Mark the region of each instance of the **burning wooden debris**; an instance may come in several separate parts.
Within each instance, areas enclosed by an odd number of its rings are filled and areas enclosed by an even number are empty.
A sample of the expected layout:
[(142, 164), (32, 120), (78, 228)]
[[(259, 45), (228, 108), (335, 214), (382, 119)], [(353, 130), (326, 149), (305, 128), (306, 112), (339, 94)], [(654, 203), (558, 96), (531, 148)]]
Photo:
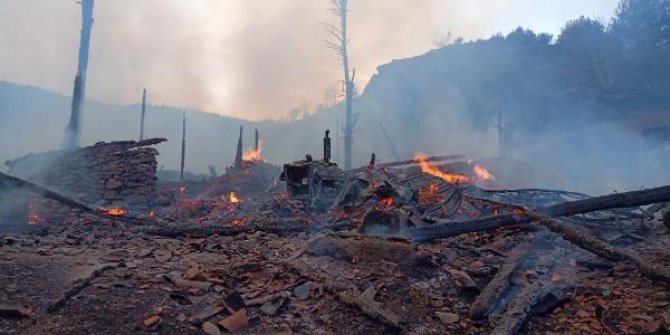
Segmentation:
[(290, 199), (302, 202), (307, 206), (319, 210), (327, 208), (334, 200), (341, 190), (344, 179), (344, 172), (334, 163), (330, 161), (331, 157), (331, 144), (329, 135), (329, 131), (325, 131), (323, 154), (322, 160), (314, 160), (311, 155), (307, 155), (305, 160), (284, 164), (283, 172), (281, 176), (281, 180), (286, 182), (287, 191)]
[[(0, 195), (21, 186), (33, 197), (50, 199), (77, 211), (76, 218), (65, 223), (47, 217), (38, 224), (40, 235), (12, 231), (0, 235), (0, 266), (14, 270), (0, 272), (0, 302), (13, 301), (0, 315), (0, 329), (31, 333), (96, 333), (96, 327), (112, 327), (119, 333), (156, 332), (220, 334), (226, 332), (288, 334), (295, 333), (385, 333), (544, 334), (549, 331), (568, 333), (659, 333), (670, 331), (667, 307), (670, 281), (667, 227), (661, 222), (664, 203), (670, 202), (670, 186), (596, 197), (567, 191), (487, 189), (497, 184), (495, 173), (461, 155), (427, 157), (420, 155), (411, 160), (378, 164), (374, 158), (365, 166), (345, 173), (330, 161), (330, 137), (326, 132), (323, 157), (285, 164), (282, 171), (262, 159), (260, 142), (249, 155), (240, 150), (239, 159), (224, 175), (203, 182), (180, 194), (177, 185), (162, 185), (149, 176), (139, 188), (182, 195), (162, 206), (144, 207), (78, 200), (78, 194), (60, 192), (13, 176), (0, 174)], [(124, 171), (145, 171), (141, 161), (130, 161)], [(143, 149), (141, 143), (126, 143), (122, 152)], [(64, 275), (69, 265), (78, 269), (80, 279)], [(5, 317), (11, 314), (39, 322)], [(285, 189), (278, 182), (281, 171)], [(104, 305), (104, 312), (90, 313)]]

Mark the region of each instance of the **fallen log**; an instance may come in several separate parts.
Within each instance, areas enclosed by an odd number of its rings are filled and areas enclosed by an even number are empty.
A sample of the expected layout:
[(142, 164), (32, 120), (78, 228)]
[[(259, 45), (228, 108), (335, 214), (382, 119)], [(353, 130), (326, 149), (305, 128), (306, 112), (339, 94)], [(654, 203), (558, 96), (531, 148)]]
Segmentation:
[[(517, 212), (522, 213), (529, 220), (534, 221), (550, 230), (576, 246), (591, 252), (596, 255), (605, 259), (616, 262), (624, 261), (628, 261), (634, 264), (643, 275), (653, 280), (658, 280), (670, 285), (670, 271), (662, 267), (646, 261), (634, 253), (625, 249), (612, 246), (605, 242), (596, 238), (589, 236), (582, 231), (563, 224), (557, 220), (543, 214), (518, 206), (500, 203), (500, 205), (511, 207)], [(621, 201), (633, 202), (629, 196), (623, 196)], [(566, 208), (578, 208), (578, 206), (573, 207), (563, 207)], [(652, 192), (655, 194), (663, 194), (658, 192)], [(594, 203), (602, 203), (600, 200)], [(614, 202), (606, 202), (610, 204)], [(650, 195), (647, 199), (651, 198)]]
[(387, 308), (364, 292), (362, 293), (355, 287), (351, 287), (339, 281), (326, 277), (306, 263), (298, 259), (293, 261), (285, 261), (283, 264), (287, 270), (293, 271), (303, 277), (319, 282), (323, 283), (325, 290), (337, 297), (338, 301), (346, 305), (356, 307), (363, 313), (370, 318), (376, 320), (393, 329), (399, 329), (401, 325), (401, 317), (391, 310)]
[[(645, 190), (621, 193), (581, 200), (570, 201), (537, 209), (534, 212), (547, 217), (558, 217), (621, 208), (628, 208), (670, 201), (670, 186), (661, 187)], [(408, 236), (417, 241), (426, 241), (455, 236), (467, 233), (483, 231), (516, 224), (526, 224), (533, 220), (526, 215), (524, 207), (500, 203), (500, 204), (510, 208), (515, 208), (514, 212), (480, 218), (473, 220), (460, 221), (456, 222), (442, 221), (431, 226), (405, 229), (401, 231), (402, 235)]]
[(474, 319), (485, 319), (489, 314), (489, 312), (495, 305), (496, 300), (500, 299), (504, 292), (508, 290), (511, 284), (510, 281), (513, 275), (517, 270), (532, 246), (533, 241), (524, 241), (511, 252), (512, 256), (505, 263), (481, 292), (470, 306), (470, 316)]
[[(422, 161), (429, 162), (451, 161), (458, 160), (466, 160), (467, 156), (460, 154), (456, 154), (452, 155), (436, 156), (427, 157)], [(416, 159), (409, 159), (411, 160), (397, 161), (391, 162), (378, 164), (374, 165), (374, 168), (379, 169), (383, 169), (385, 168), (420, 163), (420, 161)], [(354, 169), (346, 172), (348, 173), (354, 173), (363, 171), (370, 168), (370, 165), (365, 165), (365, 166)]]
[(141, 226), (131, 227), (131, 230), (140, 233), (168, 237), (190, 236), (195, 237), (205, 237), (213, 235), (237, 235), (242, 233), (260, 231), (277, 234), (299, 232), (311, 229), (302, 219), (294, 219), (292, 220), (285, 220), (278, 222), (259, 224), (255, 224), (251, 223), (239, 226), (235, 225), (228, 226), (224, 225), (186, 225), (178, 226), (180, 225)]
[(634, 253), (625, 249), (612, 246), (604, 241), (585, 235), (583, 231), (566, 226), (558, 221), (536, 213), (529, 211), (528, 215), (533, 219), (538, 220), (538, 223), (546, 227), (553, 232), (558, 234), (564, 239), (581, 248), (589, 251), (605, 259), (616, 262), (623, 261), (628, 261), (634, 264), (643, 275), (653, 280), (658, 280), (670, 285), (670, 271), (653, 263), (644, 260)]
[(542, 296), (543, 285), (538, 281), (536, 281), (523, 288), (520, 293), (513, 298), (509, 303), (505, 311), (502, 315), (493, 317), (494, 321), (494, 327), (490, 334), (495, 335), (516, 335), (523, 325), (531, 315), (532, 309), (540, 300)]

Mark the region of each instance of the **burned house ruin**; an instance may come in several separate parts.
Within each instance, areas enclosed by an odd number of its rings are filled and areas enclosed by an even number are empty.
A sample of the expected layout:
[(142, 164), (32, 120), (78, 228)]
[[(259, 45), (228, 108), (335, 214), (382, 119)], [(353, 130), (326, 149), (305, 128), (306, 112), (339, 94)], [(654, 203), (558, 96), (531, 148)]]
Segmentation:
[[(110, 208), (119, 207), (137, 210), (146, 210), (156, 205), (157, 191), (157, 183), (156, 172), (158, 151), (151, 146), (164, 142), (166, 139), (155, 138), (141, 141), (102, 142), (91, 146), (69, 151), (58, 151), (28, 155), (5, 163), (8, 167), (11, 175), (27, 180), (69, 197), (74, 200), (95, 208)], [(20, 202), (15, 202), (13, 213), (22, 213), (30, 207), (32, 215), (48, 216), (50, 220), (61, 221), (71, 210), (55, 202), (30, 195), (26, 195)]]

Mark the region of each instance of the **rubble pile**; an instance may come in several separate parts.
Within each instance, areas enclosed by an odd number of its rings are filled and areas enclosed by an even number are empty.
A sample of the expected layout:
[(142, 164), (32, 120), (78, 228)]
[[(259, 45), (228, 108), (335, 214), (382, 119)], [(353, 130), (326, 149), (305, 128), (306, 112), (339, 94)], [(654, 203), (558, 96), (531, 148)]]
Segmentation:
[[(140, 209), (151, 208), (156, 196), (156, 174), (158, 150), (150, 146), (164, 142), (166, 139), (150, 139), (138, 142), (129, 141), (102, 143), (72, 151), (62, 151), (28, 155), (10, 162), (6, 162), (12, 175), (31, 181), (67, 196), (82, 203), (95, 207), (104, 207), (108, 208), (121, 207)], [(34, 197), (30, 202), (32, 212), (43, 220), (60, 221), (72, 219), (71, 210), (52, 200)]]
[[(318, 169), (341, 171), (333, 164), (310, 160), (287, 164), (284, 169), (285, 190), (275, 186), (278, 169), (262, 180), (258, 175), (271, 168), (260, 161), (214, 180), (197, 197), (183, 197), (140, 222), (130, 213), (116, 217), (88, 215), (64, 224), (44, 223), (40, 236), (6, 232), (0, 236), (0, 267), (9, 271), (0, 271), (0, 333), (43, 334), (132, 334), (137, 333), (204, 334), (534, 334), (562, 333), (661, 334), (670, 332), (670, 271), (669, 233), (662, 220), (664, 203), (670, 201), (670, 186), (596, 197), (567, 191), (490, 189), (495, 185), (493, 173), (461, 156), (440, 156), (383, 164), (371, 164), (338, 176), (335, 196), (318, 197), (324, 178), (316, 177)], [(316, 199), (328, 207), (307, 205)], [(298, 179), (294, 173), (302, 169), (308, 172)]]

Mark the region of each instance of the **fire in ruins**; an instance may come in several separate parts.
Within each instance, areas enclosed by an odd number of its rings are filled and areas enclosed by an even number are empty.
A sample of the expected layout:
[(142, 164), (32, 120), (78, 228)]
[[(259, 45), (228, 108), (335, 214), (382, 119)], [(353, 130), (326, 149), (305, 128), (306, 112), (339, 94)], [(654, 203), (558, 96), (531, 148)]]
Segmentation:
[[(72, 297), (114, 294), (103, 288), (115, 277), (134, 290), (137, 285), (148, 288), (158, 284), (141, 278), (156, 271), (148, 261), (163, 263), (169, 298), (162, 303), (163, 311), (144, 318), (142, 328), (155, 329), (157, 321), (171, 327), (244, 328), (251, 332), (265, 332), (268, 323), (304, 305), (330, 309), (341, 303), (348, 308), (335, 312), (357, 321), (337, 321), (337, 326), (352, 332), (354, 324), (390, 332), (405, 332), (424, 324), (445, 332), (465, 331), (510, 334), (525, 329), (541, 329), (547, 324), (568, 328), (563, 318), (594, 303), (609, 311), (617, 308), (606, 301), (641, 293), (663, 295), (670, 282), (670, 267), (664, 263), (664, 235), (657, 231), (670, 221), (653, 213), (668, 213), (661, 204), (670, 201), (670, 186), (598, 197), (567, 191), (505, 188), (505, 178), (463, 155), (429, 156), (418, 154), (412, 160), (378, 163), (373, 155), (369, 165), (343, 172), (331, 159), (329, 132), (325, 132), (323, 158), (306, 155), (304, 159), (277, 167), (262, 159), (262, 141), (219, 177), (183, 183), (155, 180), (157, 150), (151, 147), (163, 139), (102, 143), (77, 150), (26, 156), (8, 163), (11, 175), (0, 174), (0, 192), (20, 194), (9, 201), (4, 197), (3, 222), (15, 222), (25, 210), (25, 225), (14, 224), (13, 231), (32, 235), (37, 240), (65, 234), (83, 240), (84, 236), (126, 234), (129, 239), (103, 242), (115, 245), (103, 258), (115, 264), (95, 270), (82, 285), (74, 286), (34, 315), (64, 313), (78, 304)], [(619, 277), (619, 293), (591, 302), (580, 289), (607, 284), (615, 271), (629, 271), (625, 278)], [(220, 268), (219, 260), (200, 258), (203, 252), (225, 255), (227, 270)], [(22, 175), (23, 167), (46, 160), (42, 170)], [(322, 323), (295, 319), (289, 327), (311, 327)], [(595, 329), (611, 329), (606, 315), (596, 326), (577, 319)], [(164, 311), (174, 308), (189, 316), (183, 322)], [(646, 309), (652, 315), (663, 308), (649, 299)], [(633, 322), (637, 316), (619, 311), (621, 322)], [(131, 276), (114, 277), (124, 263)], [(208, 297), (198, 305), (183, 304), (197, 297)], [(410, 299), (400, 304), (392, 304), (395, 295)], [(101, 242), (94, 239), (85, 243), (91, 247)], [(57, 253), (37, 247), (37, 253)], [(127, 249), (136, 242), (145, 247)], [(0, 303), (0, 318), (7, 309)], [(233, 321), (244, 311), (243, 321)], [(418, 310), (408, 314), (406, 307)]]
[[(670, 151), (670, 131), (656, 122), (667, 117), (669, 0), (622, 0), (611, 23), (582, 17), (567, 24), (558, 36), (519, 29), (486, 40), (452, 40), (449, 34), (439, 47), (413, 59), (395, 60), (374, 70), (359, 50), (375, 50), (372, 59), (392, 59), (352, 29), (379, 23), (372, 16), (349, 28), (364, 6), (353, 15), (348, 0), (329, 0), (325, 46), (334, 50), (342, 68), (334, 79), (314, 51), (292, 33), (313, 33), (292, 16), (291, 34), (273, 28), (269, 40), (262, 29), (228, 29), (224, 35), (250, 49), (220, 48), (198, 34), (216, 32), (220, 24), (244, 23), (243, 15), (210, 24), (203, 21), (216, 15), (197, 15), (200, 26), (180, 25), (178, 34), (169, 33), (170, 49), (132, 40), (145, 20), (187, 4), (165, 6), (143, 21), (140, 8), (131, 9), (132, 26), (122, 22), (128, 46), (143, 45), (136, 60), (151, 59), (150, 65), (92, 75), (94, 88), (101, 80), (135, 91), (134, 75), (153, 86), (150, 97), (165, 103), (166, 89), (179, 88), (175, 97), (213, 108), (218, 100), (250, 108), (244, 110), (246, 117), (257, 112), (256, 103), (272, 104), (273, 113), (311, 93), (324, 79), (339, 82), (316, 112), (304, 107), (291, 110), (291, 122), (239, 121), (265, 129), (266, 148), (257, 128), (252, 146), (244, 144), (244, 127), (230, 128), (230, 119), (153, 106), (142, 89), (142, 104), (135, 107), (139, 127), (138, 140), (99, 142), (82, 148), (82, 136), (122, 135), (123, 129), (86, 117), (92, 128), (82, 132), (90, 47), (105, 45), (105, 39), (92, 42), (93, 24), (99, 22), (106, 38), (113, 35), (108, 16), (93, 19), (95, 0), (81, 0), (80, 38), (74, 87), (62, 150), (30, 154), (5, 162), (8, 173), (0, 172), (0, 334), (670, 334), (670, 185), (595, 196), (557, 188), (593, 184), (606, 171), (608, 191), (638, 180), (622, 181), (626, 176), (648, 174), (659, 181)], [(6, 84), (0, 80), (0, 117), (11, 114), (10, 126), (0, 128), (19, 153), (24, 145), (14, 132), (29, 133), (32, 142), (41, 128), (34, 125), (40, 118), (20, 108), (41, 109), (38, 98), (17, 106), (10, 103), (16, 94), (3, 94)], [(561, 173), (583, 163), (574, 154), (607, 151), (588, 173)], [(165, 59), (177, 59), (182, 65), (198, 69), (178, 71), (181, 83), (168, 82), (172, 66), (165, 66)], [(266, 26), (258, 17), (274, 18), (273, 7), (254, 5), (254, 27)], [(656, 165), (643, 171), (625, 168), (608, 170), (612, 161), (626, 166)], [(209, 166), (209, 175), (195, 175), (204, 159), (221, 162)], [(38, 33), (3, 40), (39, 42)], [(310, 6), (292, 6), (286, 13), (303, 15)], [(422, 43), (420, 34), (388, 34)], [(186, 52), (184, 57), (163, 57), (154, 51)], [(241, 56), (221, 79), (221, 65)], [(14, 126), (13, 121), (30, 114), (28, 127)], [(226, 51), (216, 62), (196, 58)], [(418, 22), (410, 11), (402, 12), (403, 22)], [(630, 129), (641, 130), (643, 139), (631, 141)], [(180, 139), (148, 138), (147, 134), (168, 134)], [(146, 72), (160, 73), (162, 82), (152, 82)], [(178, 165), (176, 172), (163, 169), (162, 163)], [(664, 117), (644, 117), (650, 108)], [(144, 48), (155, 53), (153, 58), (141, 57)], [(440, 8), (412, 2), (413, 8)], [(216, 129), (217, 136), (205, 136), (205, 129)], [(58, 107), (59, 98), (43, 99)], [(124, 81), (108, 80), (122, 72)], [(94, 70), (104, 69), (104, 56)], [(295, 61), (291, 66), (270, 61)]]

